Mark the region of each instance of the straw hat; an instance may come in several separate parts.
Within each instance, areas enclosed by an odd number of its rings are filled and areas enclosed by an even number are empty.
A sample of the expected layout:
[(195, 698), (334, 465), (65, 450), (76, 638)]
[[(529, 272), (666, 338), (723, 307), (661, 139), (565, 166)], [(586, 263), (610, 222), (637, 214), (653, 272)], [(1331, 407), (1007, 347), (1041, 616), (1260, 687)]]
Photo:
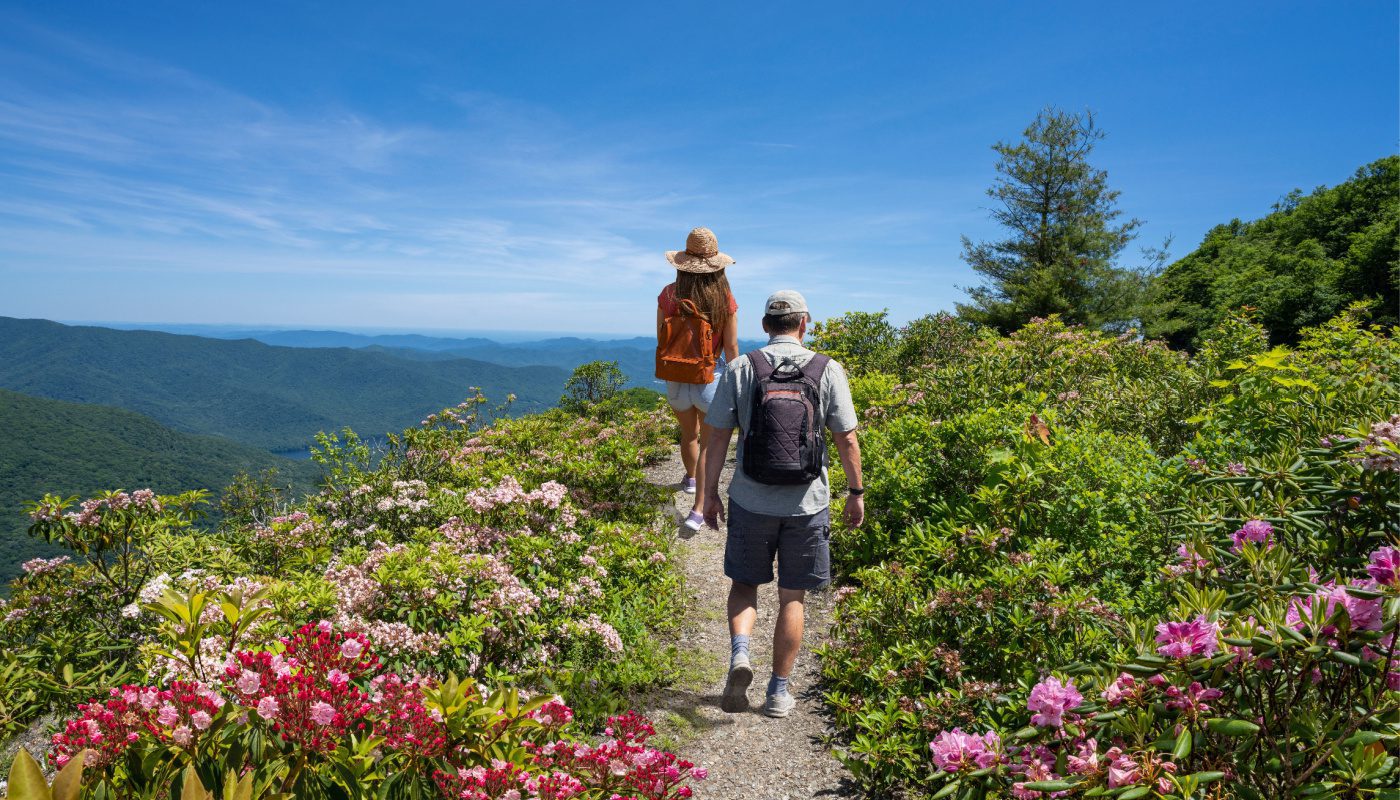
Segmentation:
[(697, 227), (691, 231), (687, 238), (685, 251), (669, 251), (665, 253), (667, 259), (678, 271), (700, 274), (717, 272), (736, 262), (733, 258), (719, 251), (716, 236), (709, 228)]

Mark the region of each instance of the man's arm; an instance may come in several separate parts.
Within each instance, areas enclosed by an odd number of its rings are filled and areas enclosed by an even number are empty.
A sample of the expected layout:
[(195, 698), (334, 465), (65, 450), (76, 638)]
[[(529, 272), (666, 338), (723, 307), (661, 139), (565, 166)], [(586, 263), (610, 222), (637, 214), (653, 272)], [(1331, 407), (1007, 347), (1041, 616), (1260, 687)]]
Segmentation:
[[(856, 431), (832, 432), (833, 441), (836, 446), (841, 463), (847, 477), (848, 486), (863, 489), (864, 485), (862, 473), (860, 448)], [(844, 518), (847, 524), (852, 527), (859, 527), (864, 521), (864, 494), (847, 496)]]
[(704, 520), (712, 529), (719, 530), (718, 523), (725, 520), (725, 513), (719, 490), (719, 481), (723, 466), (727, 458), (729, 445), (734, 428), (711, 428), (710, 436), (702, 452), (701, 463), (698, 470), (704, 477), (705, 496), (703, 507)]

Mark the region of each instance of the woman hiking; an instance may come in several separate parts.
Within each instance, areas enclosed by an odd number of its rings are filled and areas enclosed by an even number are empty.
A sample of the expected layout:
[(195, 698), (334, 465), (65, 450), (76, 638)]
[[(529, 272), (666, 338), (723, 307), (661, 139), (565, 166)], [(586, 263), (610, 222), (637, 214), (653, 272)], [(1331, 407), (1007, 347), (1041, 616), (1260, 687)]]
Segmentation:
[(658, 339), (656, 376), (666, 381), (667, 397), (679, 423), (681, 453), (686, 473), (682, 489), (696, 498), (685, 525), (689, 530), (699, 530), (703, 522), (702, 506), (706, 487), (697, 485), (700, 454), (709, 438), (710, 428), (702, 423), (726, 364), (738, 357), (736, 313), (738, 308), (723, 270), (734, 263), (734, 259), (719, 251), (714, 232), (702, 227), (690, 231), (684, 251), (666, 251), (666, 258), (676, 269), (676, 281), (666, 286), (658, 297), (657, 324)]

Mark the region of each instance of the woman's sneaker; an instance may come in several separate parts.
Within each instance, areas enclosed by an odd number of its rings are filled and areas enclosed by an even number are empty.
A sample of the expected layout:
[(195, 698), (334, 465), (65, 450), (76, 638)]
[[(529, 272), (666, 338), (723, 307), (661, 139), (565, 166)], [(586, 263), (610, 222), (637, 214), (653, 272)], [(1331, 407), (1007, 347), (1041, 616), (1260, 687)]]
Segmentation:
[(721, 707), (724, 712), (733, 713), (747, 711), (749, 707), (747, 692), (753, 678), (753, 671), (748, 658), (742, 655), (733, 659), (721, 699)]
[(684, 527), (692, 531), (699, 531), (704, 523), (704, 517), (701, 512), (691, 511), (683, 523)]
[(682, 490), (688, 494), (696, 494), (696, 479), (693, 477), (686, 477), (682, 484)]

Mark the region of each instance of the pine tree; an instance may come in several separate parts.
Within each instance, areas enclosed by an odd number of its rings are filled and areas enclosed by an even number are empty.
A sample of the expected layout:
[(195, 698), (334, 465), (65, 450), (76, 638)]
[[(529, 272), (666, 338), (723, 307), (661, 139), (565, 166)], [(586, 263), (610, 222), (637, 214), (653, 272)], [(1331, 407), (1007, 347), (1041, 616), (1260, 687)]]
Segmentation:
[(963, 236), (963, 259), (988, 282), (968, 290), (972, 303), (957, 307), (965, 318), (1011, 332), (1033, 318), (1059, 314), (1065, 321), (1098, 326), (1120, 324), (1131, 318), (1146, 276), (1142, 270), (1117, 267), (1115, 260), (1136, 235), (1139, 219), (1119, 223), (1118, 192), (1107, 187), (1107, 172), (1092, 167), (1088, 157), (1104, 133), (1096, 126), (1092, 112), (1073, 114), (1049, 106), (1038, 114), (1018, 143), (998, 142), (993, 148), (1000, 157), (995, 167), (999, 175), (987, 193), (1000, 204), (991, 210), (991, 218), (1011, 232), (1001, 241), (975, 243)]

